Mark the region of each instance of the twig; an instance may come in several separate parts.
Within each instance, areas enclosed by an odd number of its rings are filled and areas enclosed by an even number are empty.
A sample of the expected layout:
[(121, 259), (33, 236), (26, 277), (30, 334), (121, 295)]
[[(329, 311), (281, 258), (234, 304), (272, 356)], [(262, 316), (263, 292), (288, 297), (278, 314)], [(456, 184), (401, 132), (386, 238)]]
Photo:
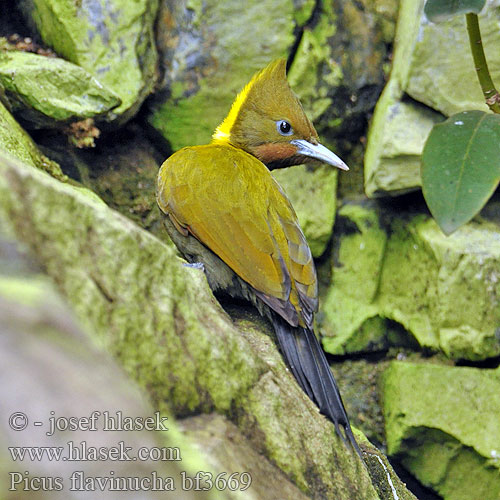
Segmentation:
[(483, 48), (481, 36), (477, 14), (471, 13), (466, 14), (467, 27), (470, 45), (478, 78), (485, 98), (486, 103), (493, 112), (500, 113), (500, 96), (493, 83), (488, 67)]

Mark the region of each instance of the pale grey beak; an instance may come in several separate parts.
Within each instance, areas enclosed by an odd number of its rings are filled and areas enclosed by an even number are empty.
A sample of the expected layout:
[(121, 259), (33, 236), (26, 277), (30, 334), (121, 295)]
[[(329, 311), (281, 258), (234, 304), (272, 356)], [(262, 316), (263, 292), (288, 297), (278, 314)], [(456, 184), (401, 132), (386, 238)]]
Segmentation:
[(305, 140), (298, 140), (297, 139), (289, 142), (297, 147), (297, 153), (301, 155), (313, 158), (317, 160), (347, 171), (349, 168), (339, 157), (321, 144), (313, 144)]

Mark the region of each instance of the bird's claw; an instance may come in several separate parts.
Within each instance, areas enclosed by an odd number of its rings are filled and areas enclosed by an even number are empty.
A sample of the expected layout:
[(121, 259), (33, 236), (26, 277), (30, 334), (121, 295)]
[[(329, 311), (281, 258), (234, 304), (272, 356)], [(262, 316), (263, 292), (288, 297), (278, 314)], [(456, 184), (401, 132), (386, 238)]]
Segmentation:
[(183, 265), (186, 267), (197, 269), (199, 269), (203, 271), (205, 270), (204, 265), (203, 263), (199, 262), (195, 262), (193, 263), (184, 263)]

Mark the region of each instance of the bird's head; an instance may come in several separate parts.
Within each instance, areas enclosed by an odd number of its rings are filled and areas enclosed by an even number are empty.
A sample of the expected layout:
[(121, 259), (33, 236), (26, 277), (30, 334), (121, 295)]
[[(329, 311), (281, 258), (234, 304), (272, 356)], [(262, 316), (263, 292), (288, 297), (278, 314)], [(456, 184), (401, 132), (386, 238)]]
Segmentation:
[(256, 74), (238, 95), (228, 115), (216, 130), (213, 136), (213, 143), (228, 143), (242, 149), (256, 157), (271, 169), (301, 164), (314, 159), (348, 171), (347, 165), (335, 154), (320, 144), (317, 132), (305, 113), (299, 100), (290, 88), (286, 79), (286, 60), (278, 59)]

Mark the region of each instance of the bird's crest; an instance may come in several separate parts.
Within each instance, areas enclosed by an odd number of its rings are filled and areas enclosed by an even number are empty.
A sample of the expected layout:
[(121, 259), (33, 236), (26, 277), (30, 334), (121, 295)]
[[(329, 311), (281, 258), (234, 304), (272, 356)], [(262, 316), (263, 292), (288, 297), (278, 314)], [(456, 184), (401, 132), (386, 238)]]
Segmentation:
[(229, 113), (220, 125), (218, 126), (213, 135), (213, 142), (228, 142), (233, 127), (242, 107), (247, 101), (249, 97), (256, 89), (260, 89), (264, 84), (271, 86), (280, 86), (284, 84), (288, 86), (286, 79), (286, 60), (282, 58), (274, 61), (253, 76), (249, 83), (240, 91), (232, 105)]

